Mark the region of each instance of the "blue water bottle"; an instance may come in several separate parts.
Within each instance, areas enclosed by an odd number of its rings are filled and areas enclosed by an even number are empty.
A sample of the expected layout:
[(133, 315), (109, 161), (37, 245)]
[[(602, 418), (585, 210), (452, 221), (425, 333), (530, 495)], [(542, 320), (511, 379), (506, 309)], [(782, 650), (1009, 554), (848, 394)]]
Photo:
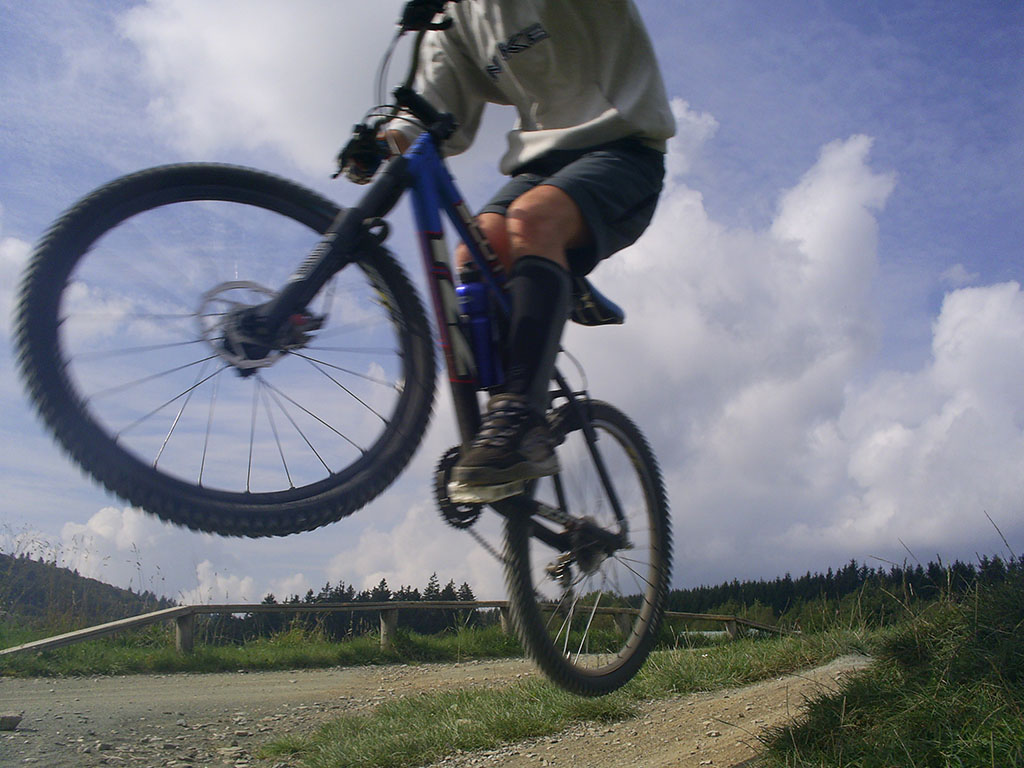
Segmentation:
[(488, 389), (502, 383), (503, 376), (495, 324), (492, 317), (492, 306), (487, 286), (480, 281), (479, 271), (474, 267), (470, 267), (460, 272), (461, 283), (456, 289), (463, 322), (467, 329), (470, 342), (477, 365), (480, 389)]

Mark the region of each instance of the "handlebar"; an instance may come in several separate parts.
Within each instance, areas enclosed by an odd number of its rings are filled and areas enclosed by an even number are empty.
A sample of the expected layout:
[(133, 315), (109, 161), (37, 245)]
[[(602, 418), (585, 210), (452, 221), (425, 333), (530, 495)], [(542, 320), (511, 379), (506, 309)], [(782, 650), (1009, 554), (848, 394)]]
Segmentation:
[(338, 166), (334, 179), (343, 174), (356, 183), (367, 184), (390, 153), (381, 133), (386, 124), (397, 117), (403, 109), (441, 142), (447, 139), (456, 131), (457, 124), (453, 115), (439, 111), (412, 88), (418, 68), (419, 52), (427, 31), (448, 29), (453, 21), (447, 17), (438, 22), (433, 21), (448, 3), (462, 0), (409, 0), (404, 8), (398, 31), (384, 58), (379, 75), (379, 87), (383, 88), (384, 74), (397, 41), (408, 31), (416, 31), (409, 69), (403, 83), (392, 92), (396, 103), (387, 107), (385, 113), (377, 112), (376, 119), (365, 121), (354, 126), (352, 137), (338, 154)]
[(439, 22), (433, 22), (434, 18), (443, 11), (448, 2), (458, 2), (462, 0), (409, 0), (404, 7), (402, 16), (398, 22), (402, 32), (409, 31), (441, 30), (449, 28), (452, 24), (452, 20), (446, 17)]

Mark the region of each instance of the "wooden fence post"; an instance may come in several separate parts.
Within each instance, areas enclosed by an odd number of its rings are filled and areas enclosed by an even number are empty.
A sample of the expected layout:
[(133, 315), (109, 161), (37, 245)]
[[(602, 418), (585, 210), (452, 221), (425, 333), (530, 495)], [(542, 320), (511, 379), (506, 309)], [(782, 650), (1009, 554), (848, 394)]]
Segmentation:
[(623, 613), (614, 613), (612, 615), (616, 626), (619, 632), (623, 637), (628, 638), (632, 632), (634, 615)]
[(398, 611), (397, 607), (392, 609), (385, 609), (380, 611), (381, 644), (381, 648), (386, 650), (391, 648), (393, 644), (393, 639), (397, 629)]
[(195, 614), (191, 613), (187, 613), (175, 618), (175, 636), (176, 648), (179, 653), (188, 654), (192, 652), (194, 647), (194, 638)]
[(499, 617), (501, 629), (504, 634), (509, 635), (513, 633), (509, 611), (508, 607), (499, 607)]
[(730, 620), (725, 622), (724, 622), (726, 630), (731, 640), (736, 640), (740, 635), (741, 630), (738, 624), (735, 620)]

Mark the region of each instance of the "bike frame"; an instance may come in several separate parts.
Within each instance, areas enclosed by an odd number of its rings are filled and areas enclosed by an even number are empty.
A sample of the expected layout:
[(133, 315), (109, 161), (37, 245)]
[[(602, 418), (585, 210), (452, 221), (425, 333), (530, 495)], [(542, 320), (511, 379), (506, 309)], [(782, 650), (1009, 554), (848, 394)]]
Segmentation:
[(353, 207), (343, 210), (324, 234), (321, 240), (274, 300), (262, 308), (263, 325), (270, 330), (280, 327), (284, 320), (307, 305), (332, 275), (360, 257), (367, 238), (383, 239), (373, 232), (406, 191), (411, 194), (420, 247), (435, 313), (437, 328), (453, 392), (461, 438), (465, 442), (474, 436), (480, 424), (479, 406), (475, 396), (478, 386), (476, 361), (460, 320), (451, 260), (443, 231), (442, 212), (446, 215), (469, 250), (499, 310), (507, 314), (509, 305), (502, 289), (504, 278), (497, 258), (469, 211), (437, 149), (437, 139), (426, 130), (404, 155), (392, 159), (360, 201)]
[[(445, 358), (461, 440), (466, 444), (477, 434), (481, 419), (478, 393), (477, 363), (460, 317), (451, 258), (444, 236), (442, 213), (447, 217), (469, 252), (499, 311), (508, 316), (509, 310), (501, 264), (475, 221), (438, 151), (439, 139), (428, 127), (404, 154), (389, 161), (362, 199), (353, 207), (342, 211), (310, 254), (274, 300), (262, 308), (265, 327), (275, 329), (294, 313), (302, 311), (333, 274), (361, 257), (367, 237), (382, 241), (387, 229), (383, 219), (405, 192), (410, 192), (422, 256), (436, 318), (437, 330)], [(623, 510), (597, 446), (597, 436), (584, 411), (585, 393), (575, 393), (556, 369), (554, 379), (582, 427), (589, 450), (621, 528), (617, 536), (627, 537)], [(560, 477), (553, 478), (560, 509), (533, 501), (526, 512), (568, 527), (575, 519), (568, 515)], [(558, 549), (567, 549), (567, 535), (548, 529), (534, 519), (534, 536)], [(492, 506), (505, 515), (524, 509), (512, 499)]]

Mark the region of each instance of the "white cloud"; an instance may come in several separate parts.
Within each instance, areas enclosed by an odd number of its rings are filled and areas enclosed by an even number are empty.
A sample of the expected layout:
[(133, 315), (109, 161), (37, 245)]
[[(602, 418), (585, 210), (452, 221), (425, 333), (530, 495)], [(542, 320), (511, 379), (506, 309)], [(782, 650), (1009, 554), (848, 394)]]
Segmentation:
[(16, 295), (21, 281), (21, 275), (31, 250), (31, 245), (25, 241), (12, 237), (3, 237), (3, 207), (0, 205), (0, 331), (7, 335), (11, 332), (13, 320), (12, 316), (15, 306)]
[(687, 101), (678, 98), (671, 100), (670, 105), (677, 124), (677, 134), (673, 141), (672, 151), (667, 158), (667, 172), (670, 178), (680, 176), (690, 171), (696, 158), (706, 143), (715, 135), (719, 126), (718, 122), (710, 113), (693, 111)]
[(205, 560), (196, 565), (196, 587), (181, 594), (180, 601), (185, 604), (250, 603), (259, 601), (261, 597), (256, 590), (256, 583), (251, 576), (240, 577), (234, 574), (226, 574), (219, 572), (211, 561)]
[(399, 13), (399, 2), (339, 3), (332, 0), (292, 0), (286, 4), (269, 0), (222, 0), (214, 4), (202, 0), (151, 0), (126, 12), (121, 23), (124, 33), (142, 53), (144, 75), (152, 86), (150, 113), (167, 136), (189, 156), (206, 156), (225, 149), (276, 150), (305, 170), (322, 173), (352, 126), (374, 102), (373, 85), (376, 64)]
[[(328, 579), (333, 582), (341, 580), (361, 588), (371, 588), (385, 578), (392, 589), (407, 585), (422, 589), (431, 573), (436, 572), (441, 580), (454, 579), (458, 583), (464, 579), (472, 586), (479, 599), (495, 599), (504, 596), (503, 575), (497, 562), (465, 533), (446, 526), (432, 505), (417, 504), (411, 507), (397, 524), (391, 527), (371, 527), (365, 530), (356, 542), (333, 558), (327, 569)], [(482, 518), (478, 525), (492, 546), (498, 542), (496, 520)]]
[(309, 581), (303, 573), (298, 573), (281, 579), (275, 580), (271, 585), (269, 593), (274, 595), (278, 601), (282, 601), (296, 595), (301, 597), (305, 595), (309, 589), (313, 588)]
[(943, 272), (940, 276), (941, 281), (946, 285), (952, 288), (960, 288), (978, 282), (980, 278), (979, 273), (969, 271), (963, 264), (957, 263)]
[(233, 550), (238, 546), (237, 541), (192, 533), (163, 522), (135, 508), (105, 507), (94, 514), (83, 524), (69, 522), (62, 527), (60, 544), (45, 552), (63, 566), (77, 570), (81, 575), (139, 591), (147, 590), (172, 597), (183, 603), (259, 602), (267, 592), (288, 590), (287, 594), (304, 593), (310, 586), (302, 574), (274, 577), (266, 571), (251, 575), (244, 561)]
[[(825, 534), (830, 537), (856, 536), (859, 541), (874, 527), (889, 537), (902, 533), (929, 547), (940, 547), (952, 541), (983, 541), (994, 536), (982, 513), (1005, 520), (1018, 541), (1022, 533), (1019, 522), (1024, 489), (1024, 399), (1019, 384), (1024, 373), (1024, 353), (1019, 342), (1024, 335), (1024, 298), (1018, 283), (957, 290), (947, 295), (935, 325), (931, 361), (915, 374), (884, 374), (851, 398), (836, 424), (849, 444), (849, 475), (854, 487), (843, 508)], [(858, 517), (868, 522), (859, 527)]]
[(149, 590), (157, 594), (165, 594), (168, 583), (174, 587), (187, 582), (192, 566), (184, 555), (175, 561), (153, 556), (167, 546), (175, 531), (172, 527), (132, 507), (120, 508), (109, 506), (93, 514), (85, 524), (66, 522), (61, 531), (59, 551), (59, 562), (66, 567), (77, 570), (81, 575), (139, 591)]
[[(825, 145), (815, 165), (781, 198), (774, 221), (763, 231), (730, 229), (709, 218), (699, 193), (671, 178), (652, 226), (637, 245), (601, 266), (593, 278), (627, 309), (627, 325), (617, 329), (570, 329), (567, 345), (585, 361), (592, 393), (621, 405), (650, 435), (662, 462), (675, 512), (679, 582), (707, 581), (808, 568), (822, 568), (840, 558), (898, 555), (899, 539), (933, 545), (993, 541), (981, 511), (997, 509), (1004, 520), (1015, 516), (1024, 462), (1022, 371), (1020, 292), (1016, 284), (962, 290), (949, 294), (934, 328), (933, 360), (918, 373), (865, 375), (881, 331), (870, 300), (878, 266), (878, 216), (895, 186), (895, 176), (869, 167), (870, 138), (855, 136)], [(684, 113), (677, 142), (691, 155), (711, 133)]]

